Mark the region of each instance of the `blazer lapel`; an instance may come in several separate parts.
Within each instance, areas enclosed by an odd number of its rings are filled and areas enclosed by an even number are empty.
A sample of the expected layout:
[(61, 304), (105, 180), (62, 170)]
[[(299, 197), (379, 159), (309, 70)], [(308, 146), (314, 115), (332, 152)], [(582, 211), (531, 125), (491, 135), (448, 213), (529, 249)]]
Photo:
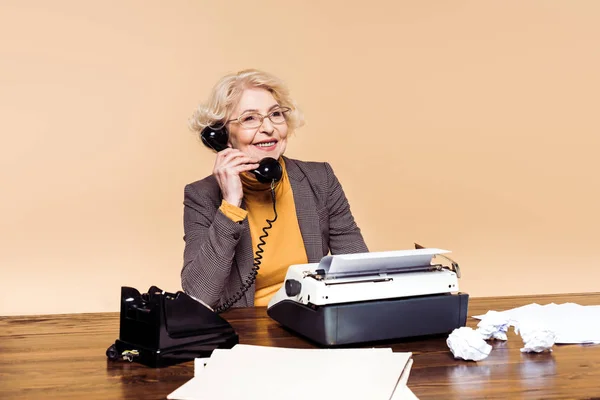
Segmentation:
[(309, 263), (316, 263), (320, 261), (323, 256), (322, 236), (320, 228), (319, 218), (316, 211), (316, 206), (313, 192), (308, 180), (304, 174), (293, 160), (284, 157), (285, 164), (292, 189), (299, 226), (304, 243), (307, 257)]

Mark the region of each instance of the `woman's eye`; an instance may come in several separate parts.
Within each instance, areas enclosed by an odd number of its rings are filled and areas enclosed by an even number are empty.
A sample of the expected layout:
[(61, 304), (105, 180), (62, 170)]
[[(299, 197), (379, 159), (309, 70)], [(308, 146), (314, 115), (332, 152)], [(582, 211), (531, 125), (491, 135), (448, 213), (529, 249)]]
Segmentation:
[(252, 122), (258, 119), (257, 118), (255, 115), (250, 114), (242, 117), (242, 122)]
[(276, 117), (281, 117), (283, 116), (283, 112), (281, 111), (275, 111), (271, 113), (271, 116)]

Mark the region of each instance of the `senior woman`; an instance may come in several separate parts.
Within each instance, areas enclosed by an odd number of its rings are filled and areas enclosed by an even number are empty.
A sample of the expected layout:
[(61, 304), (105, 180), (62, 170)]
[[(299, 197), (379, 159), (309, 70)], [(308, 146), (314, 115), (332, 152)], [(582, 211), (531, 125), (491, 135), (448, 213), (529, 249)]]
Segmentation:
[[(284, 157), (289, 135), (302, 125), (302, 116), (281, 80), (271, 74), (257, 70), (245, 70), (224, 77), (215, 85), (206, 103), (199, 106), (190, 121), (191, 129), (201, 135), (224, 132), (223, 145), (218, 147), (203, 139), (206, 145), (217, 152), (212, 175), (185, 186), (184, 198), (184, 265), (181, 273), (182, 287), (185, 292), (221, 312), (231, 307), (265, 306), (284, 281), (287, 268), (293, 264), (315, 263), (328, 254), (344, 254), (368, 251), (360, 230), (355, 222), (343, 190), (330, 165), (323, 162), (305, 162)], [(259, 161), (271, 157), (281, 165), (281, 177), (277, 179), (262, 179), (251, 171), (259, 169)]]

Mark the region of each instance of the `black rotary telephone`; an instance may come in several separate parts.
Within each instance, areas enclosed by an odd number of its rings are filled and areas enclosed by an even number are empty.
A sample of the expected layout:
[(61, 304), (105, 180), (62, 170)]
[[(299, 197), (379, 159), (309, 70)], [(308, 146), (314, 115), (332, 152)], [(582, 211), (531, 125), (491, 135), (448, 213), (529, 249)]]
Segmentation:
[(229, 349), (239, 343), (239, 337), (233, 328), (226, 320), (198, 301), (183, 292), (169, 293), (155, 286), (151, 286), (145, 294), (132, 287), (121, 286), (119, 337), (106, 351), (106, 355), (110, 361), (123, 360), (140, 363), (153, 368), (164, 367), (199, 358), (209, 357), (214, 349), (219, 348)]
[[(261, 230), (265, 233), (259, 237), (259, 242), (255, 254), (253, 267), (251, 273), (247, 276), (238, 292), (228, 299), (220, 306), (214, 310), (219, 313), (226, 311), (238, 301), (239, 301), (255, 282), (260, 266), (263, 250), (263, 246), (267, 243), (263, 240), (268, 236), (268, 231), (277, 219), (275, 189), (275, 183), (279, 181), (282, 177), (283, 171), (281, 166), (278, 161), (270, 157), (266, 157), (261, 160), (257, 169), (251, 171), (260, 183), (271, 183), (271, 194), (273, 206), (274, 216), (272, 220), (266, 219), (267, 225)], [(218, 152), (228, 148), (228, 133), (225, 127), (216, 128), (208, 126), (201, 131), (201, 139), (206, 146)]]

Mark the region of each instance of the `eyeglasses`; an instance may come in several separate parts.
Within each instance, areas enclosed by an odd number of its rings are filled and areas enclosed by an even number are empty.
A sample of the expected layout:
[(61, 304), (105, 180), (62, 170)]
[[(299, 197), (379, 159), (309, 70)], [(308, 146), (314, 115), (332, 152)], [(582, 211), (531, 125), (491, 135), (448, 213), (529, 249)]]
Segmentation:
[(229, 123), (235, 121), (239, 123), (242, 127), (251, 129), (260, 127), (263, 124), (264, 118), (268, 118), (274, 124), (278, 125), (282, 124), (286, 122), (286, 114), (292, 110), (287, 107), (283, 107), (271, 111), (268, 115), (263, 115), (257, 112), (252, 111), (244, 113), (237, 118), (226, 121)]

